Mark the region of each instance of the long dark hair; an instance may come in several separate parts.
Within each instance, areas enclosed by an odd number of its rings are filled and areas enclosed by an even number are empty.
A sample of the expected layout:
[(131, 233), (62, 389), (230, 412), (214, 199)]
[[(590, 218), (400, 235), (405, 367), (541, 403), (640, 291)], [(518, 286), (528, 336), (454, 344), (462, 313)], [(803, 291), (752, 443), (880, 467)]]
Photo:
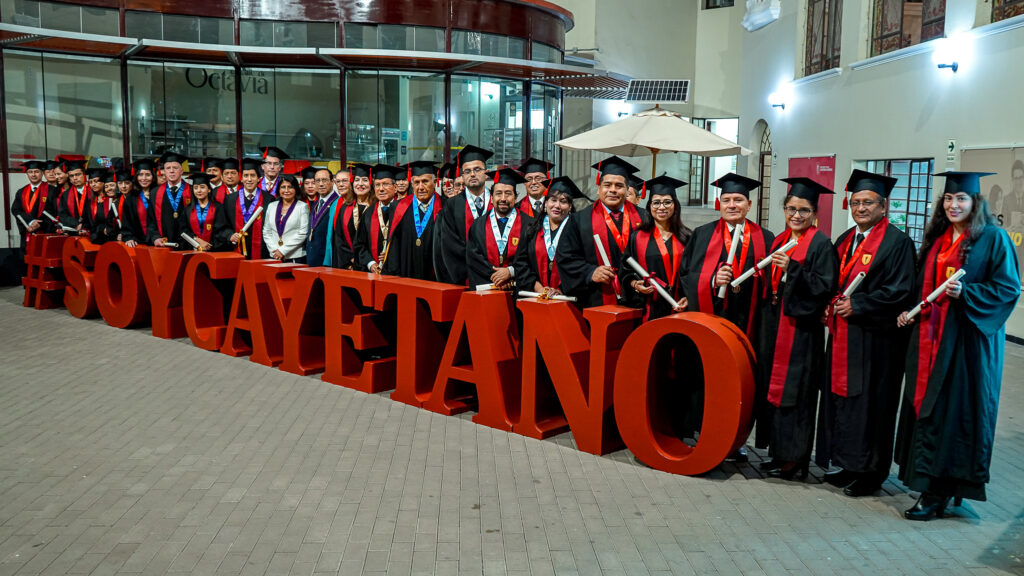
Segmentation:
[(674, 209), (673, 213), (668, 222), (668, 227), (671, 233), (685, 245), (687, 244), (693, 231), (683, 224), (681, 217), (681, 204), (675, 194), (655, 194), (651, 193), (644, 210), (640, 210), (641, 218), (641, 223), (639, 229), (646, 232), (651, 232), (655, 227), (655, 222), (650, 210), (651, 203), (656, 196), (667, 196), (671, 199)]
[[(988, 201), (980, 193), (972, 196), (972, 206), (965, 231), (968, 235), (961, 249), (960, 257), (965, 260), (973, 242), (985, 227), (996, 223), (996, 219), (992, 214)], [(917, 267), (920, 271), (926, 263), (927, 256), (932, 247), (947, 230), (951, 224), (945, 212), (943, 200), (946, 193), (942, 193), (936, 201), (931, 218), (924, 232), (924, 236), (917, 261)]]

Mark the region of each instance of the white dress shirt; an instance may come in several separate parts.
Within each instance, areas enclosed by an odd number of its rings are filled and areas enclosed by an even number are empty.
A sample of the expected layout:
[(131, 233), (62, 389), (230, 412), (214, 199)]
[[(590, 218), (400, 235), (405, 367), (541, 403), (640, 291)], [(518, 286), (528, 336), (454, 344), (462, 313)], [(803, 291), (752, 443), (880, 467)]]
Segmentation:
[(309, 232), (309, 214), (308, 205), (303, 201), (296, 198), (292, 213), (285, 224), (283, 236), (278, 235), (276, 223), (277, 216), (281, 203), (276, 201), (270, 203), (267, 209), (263, 229), (263, 239), (270, 254), (279, 249), (285, 259), (305, 258), (305, 242)]

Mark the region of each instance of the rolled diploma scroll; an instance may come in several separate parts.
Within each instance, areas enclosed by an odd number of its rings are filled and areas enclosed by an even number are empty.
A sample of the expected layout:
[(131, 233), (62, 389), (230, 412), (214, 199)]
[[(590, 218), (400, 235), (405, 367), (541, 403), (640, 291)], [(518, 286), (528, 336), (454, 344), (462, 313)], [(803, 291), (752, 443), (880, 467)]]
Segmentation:
[(64, 225), (59, 222), (59, 220), (44, 210), (43, 214), (53, 221), (56, 224), (64, 231), (76, 231), (76, 229)]
[(475, 290), (477, 292), (482, 292), (486, 291), (499, 290), (497, 286), (493, 284), (479, 284), (481, 285), (476, 285)]
[(25, 227), (26, 231), (27, 234), (29, 226), (21, 216), (20, 213), (17, 217), (18, 221)]
[[(599, 235), (595, 234), (593, 236), (596, 247), (602, 262), (604, 266), (611, 268), (610, 260), (601, 242)], [(617, 298), (621, 298), (621, 295), (616, 288), (615, 293)], [(614, 281), (612, 285), (614, 289)]]
[[(574, 302), (578, 301), (576, 297), (561, 295), (549, 295), (544, 299), (551, 300)], [(519, 299), (542, 298), (544, 294), (528, 291), (519, 291)]]
[(176, 244), (178, 243), (164, 242), (162, 246), (165, 247), (176, 248), (180, 245)]
[(752, 276), (758, 270), (764, 269), (771, 263), (772, 257), (775, 253), (785, 252), (799, 244), (797, 240), (791, 240), (782, 246), (762, 260), (754, 267), (750, 268), (741, 275), (733, 280), (730, 285), (736, 287)]
[[(734, 233), (732, 237), (731, 244), (726, 263), (730, 265), (733, 261), (739, 244), (740, 234), (736, 234)], [(718, 291), (718, 298), (721, 299), (725, 298), (727, 289), (727, 285), (722, 285)]]
[(263, 211), (263, 207), (259, 206), (245, 223), (241, 231), (242, 234), (246, 233), (251, 226), (255, 220)]
[(845, 298), (849, 298), (866, 276), (866, 272), (860, 272), (855, 277), (850, 283), (846, 290), (844, 291), (843, 296)]
[(197, 241), (190, 236), (186, 233), (182, 231), (181, 237), (188, 242), (191, 246), (197, 250), (201, 250), (200, 246)]
[[(966, 274), (965, 270), (959, 269), (949, 278), (938, 287), (930, 294), (926, 298), (927, 303), (932, 303), (946, 291), (950, 283), (957, 281)], [(921, 311), (926, 302), (921, 302), (912, 309), (908, 314), (908, 319), (912, 319), (921, 312)]]
[[(668, 292), (652, 279), (649, 282), (667, 303), (674, 309), (679, 305), (671, 296)], [(650, 278), (650, 274), (637, 262), (631, 257), (626, 257), (626, 263), (636, 271), (640, 276), (646, 280)]]

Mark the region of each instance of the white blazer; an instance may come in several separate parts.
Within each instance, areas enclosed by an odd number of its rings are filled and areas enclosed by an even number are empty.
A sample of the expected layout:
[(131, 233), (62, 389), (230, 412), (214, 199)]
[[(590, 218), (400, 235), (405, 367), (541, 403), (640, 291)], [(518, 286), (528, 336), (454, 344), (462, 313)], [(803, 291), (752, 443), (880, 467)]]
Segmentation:
[(286, 259), (305, 258), (305, 244), (309, 231), (309, 213), (308, 206), (305, 201), (296, 198), (292, 213), (285, 224), (283, 236), (279, 236), (277, 231), (276, 222), (280, 201), (271, 202), (268, 207), (263, 227), (263, 240), (270, 254), (279, 249)]

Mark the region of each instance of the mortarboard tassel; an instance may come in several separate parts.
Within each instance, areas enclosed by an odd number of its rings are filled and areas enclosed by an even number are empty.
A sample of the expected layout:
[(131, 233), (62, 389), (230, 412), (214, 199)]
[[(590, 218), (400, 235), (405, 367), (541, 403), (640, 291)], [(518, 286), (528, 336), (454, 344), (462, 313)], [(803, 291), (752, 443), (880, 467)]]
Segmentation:
[(601, 175), (601, 165), (603, 161), (599, 161), (597, 170), (597, 174), (596, 178), (595, 185), (599, 186), (600, 185)]
[(266, 159), (269, 152), (269, 147), (265, 147), (265, 150), (262, 156), (264, 160), (265, 159)]
[(848, 196), (849, 195), (844, 195), (842, 207), (843, 210), (847, 210), (849, 209)]
[(720, 212), (721, 208), (720, 197), (716, 195), (715, 206), (715, 210)]
[(640, 194), (640, 199), (644, 199), (646, 196), (646, 182), (644, 182), (641, 189)]

